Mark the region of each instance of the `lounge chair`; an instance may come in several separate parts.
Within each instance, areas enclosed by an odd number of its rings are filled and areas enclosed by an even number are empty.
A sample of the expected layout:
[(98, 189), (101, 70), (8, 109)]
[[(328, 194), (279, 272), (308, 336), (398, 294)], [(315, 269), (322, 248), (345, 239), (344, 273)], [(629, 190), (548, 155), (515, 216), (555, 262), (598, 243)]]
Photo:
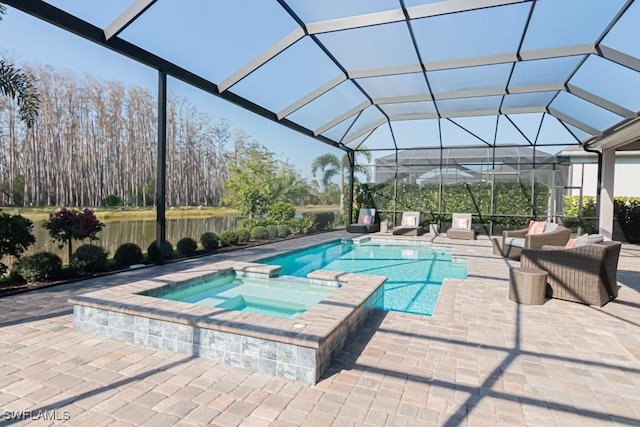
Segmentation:
[(447, 232), (447, 237), (452, 239), (475, 240), (475, 230), (471, 229), (472, 219), (472, 215), (467, 213), (453, 213), (452, 226)]
[(348, 225), (347, 231), (351, 233), (365, 233), (380, 232), (380, 223), (375, 223), (376, 211), (375, 209), (363, 208), (359, 210), (358, 221), (359, 222)]
[[(569, 241), (571, 230), (555, 223), (547, 222), (540, 222), (536, 223), (532, 221), (528, 228), (516, 230), (504, 231), (502, 239), (502, 251), (504, 256), (514, 259), (520, 259), (521, 253), (523, 249), (541, 249), (544, 245), (559, 246), (564, 246)], [(541, 231), (533, 229), (539, 226)]]
[(392, 232), (393, 235), (398, 235), (419, 236), (424, 234), (424, 230), (422, 226), (420, 226), (420, 212), (403, 212), (401, 225), (399, 227), (395, 227)]
[(601, 306), (617, 297), (618, 289), (616, 275), (621, 246), (621, 242), (609, 241), (604, 241), (599, 243), (588, 244), (584, 246), (568, 249), (564, 247), (552, 246), (544, 246), (539, 250), (526, 249), (521, 252), (521, 267), (540, 269), (548, 272), (548, 279), (547, 296), (592, 305)]

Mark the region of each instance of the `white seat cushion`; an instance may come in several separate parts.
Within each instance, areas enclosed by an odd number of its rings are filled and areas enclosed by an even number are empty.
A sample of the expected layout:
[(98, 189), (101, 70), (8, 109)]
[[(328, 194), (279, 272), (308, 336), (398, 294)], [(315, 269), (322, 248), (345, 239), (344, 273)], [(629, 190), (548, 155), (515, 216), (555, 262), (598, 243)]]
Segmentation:
[(505, 240), (505, 245), (513, 246), (517, 247), (524, 248), (525, 244), (525, 239), (523, 238), (511, 237), (507, 237)]

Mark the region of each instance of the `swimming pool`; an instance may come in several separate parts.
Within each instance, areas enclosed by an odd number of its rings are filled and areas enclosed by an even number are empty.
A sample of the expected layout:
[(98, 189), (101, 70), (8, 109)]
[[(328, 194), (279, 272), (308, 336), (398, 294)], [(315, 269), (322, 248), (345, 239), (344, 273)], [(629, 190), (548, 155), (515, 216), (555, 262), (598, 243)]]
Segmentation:
[(285, 318), (294, 318), (336, 291), (336, 287), (315, 285), (297, 278), (289, 281), (285, 278), (265, 279), (228, 275), (202, 279), (179, 288), (166, 291), (155, 296), (160, 298), (215, 307), (230, 310), (234, 310)]
[(350, 241), (336, 241), (302, 250), (259, 260), (259, 263), (282, 266), (279, 274), (304, 277), (312, 271), (318, 269), (384, 276), (389, 277), (384, 286), (384, 309), (426, 315), (432, 315), (444, 278), (466, 279), (467, 275), (466, 260), (453, 258), (451, 249), (434, 247), (426, 244), (408, 244), (392, 242), (372, 241), (357, 243)]

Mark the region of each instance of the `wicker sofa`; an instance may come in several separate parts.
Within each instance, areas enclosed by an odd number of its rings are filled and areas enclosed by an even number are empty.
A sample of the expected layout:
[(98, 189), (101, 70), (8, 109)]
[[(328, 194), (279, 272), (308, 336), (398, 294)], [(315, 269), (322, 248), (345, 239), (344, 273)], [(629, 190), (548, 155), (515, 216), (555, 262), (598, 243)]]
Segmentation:
[(519, 259), (523, 249), (540, 249), (545, 245), (560, 246), (564, 246), (569, 240), (571, 233), (570, 229), (551, 223), (547, 224), (553, 224), (553, 228), (548, 225), (544, 232), (540, 234), (528, 234), (529, 228), (524, 229), (504, 231), (502, 238), (502, 251), (504, 256), (515, 259)]
[(539, 250), (523, 249), (521, 256), (521, 267), (540, 269), (548, 272), (548, 279), (547, 296), (592, 305), (601, 306), (618, 296), (618, 288), (616, 278), (618, 261), (622, 243), (613, 241), (606, 241), (570, 249), (556, 246), (544, 246)]

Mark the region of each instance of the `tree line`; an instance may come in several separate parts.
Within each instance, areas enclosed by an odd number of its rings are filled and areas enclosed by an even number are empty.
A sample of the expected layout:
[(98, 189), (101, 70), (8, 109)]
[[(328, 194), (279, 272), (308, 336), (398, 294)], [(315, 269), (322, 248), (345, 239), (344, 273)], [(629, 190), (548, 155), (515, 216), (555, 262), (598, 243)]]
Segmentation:
[[(71, 71), (59, 71), (49, 66), (24, 66), (25, 72), (31, 75), (40, 100), (40, 112), (32, 127), (28, 128), (20, 118), (20, 110), (16, 100), (0, 96), (0, 204), (23, 206), (99, 206), (109, 194), (117, 195), (125, 205), (134, 206), (152, 205), (154, 200), (157, 153), (157, 100), (146, 88), (110, 81), (99, 81), (87, 75), (81, 77)], [(168, 100), (167, 127), (167, 205), (218, 205), (222, 198), (223, 185), (229, 175), (229, 168), (244, 145), (252, 140), (244, 131), (234, 128), (228, 120), (222, 119), (215, 121), (184, 98), (173, 96)]]

